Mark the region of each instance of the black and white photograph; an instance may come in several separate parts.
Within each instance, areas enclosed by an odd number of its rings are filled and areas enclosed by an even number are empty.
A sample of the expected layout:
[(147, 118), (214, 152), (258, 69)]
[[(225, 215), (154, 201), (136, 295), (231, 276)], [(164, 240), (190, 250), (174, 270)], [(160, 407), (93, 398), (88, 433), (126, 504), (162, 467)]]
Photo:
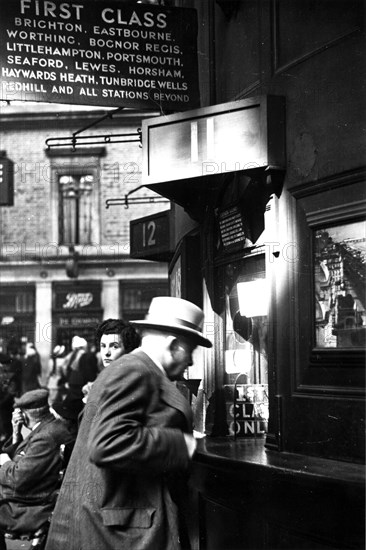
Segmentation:
[(0, 550), (365, 550), (366, 188), (366, 3), (361, 0), (0, 0)]

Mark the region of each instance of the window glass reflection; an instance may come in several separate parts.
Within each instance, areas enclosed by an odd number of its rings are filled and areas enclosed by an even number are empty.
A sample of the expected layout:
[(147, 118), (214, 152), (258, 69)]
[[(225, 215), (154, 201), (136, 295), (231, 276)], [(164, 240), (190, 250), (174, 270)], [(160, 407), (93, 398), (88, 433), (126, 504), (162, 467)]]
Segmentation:
[(363, 348), (365, 344), (366, 324), (365, 302), (366, 226), (366, 221), (359, 221), (316, 230), (314, 234), (315, 246), (314, 270), (315, 296), (315, 339), (316, 347), (323, 348)]

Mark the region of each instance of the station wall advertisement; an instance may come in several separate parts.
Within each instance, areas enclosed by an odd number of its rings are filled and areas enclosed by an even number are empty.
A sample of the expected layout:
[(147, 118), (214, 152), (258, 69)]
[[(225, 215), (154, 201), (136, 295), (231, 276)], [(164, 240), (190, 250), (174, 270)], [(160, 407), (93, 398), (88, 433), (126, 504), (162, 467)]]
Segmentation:
[(156, 5), (126, 3), (121, 0), (77, 0), (73, 3), (44, 0), (0, 0), (0, 45), (1, 99), (6, 101), (13, 100), (150, 109), (178, 111), (199, 107), (199, 96), (197, 58), (197, 10), (186, 8), (167, 8)]

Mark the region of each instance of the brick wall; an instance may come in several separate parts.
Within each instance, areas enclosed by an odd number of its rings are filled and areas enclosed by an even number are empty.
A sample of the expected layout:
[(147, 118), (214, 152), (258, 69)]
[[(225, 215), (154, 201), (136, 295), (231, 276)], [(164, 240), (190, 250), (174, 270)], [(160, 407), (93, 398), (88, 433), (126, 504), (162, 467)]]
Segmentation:
[[(79, 119), (73, 111), (68, 122), (63, 112), (61, 122), (59, 118), (59, 106), (55, 105), (47, 108), (52, 111), (47, 119), (39, 120), (41, 111), (36, 103), (33, 114), (29, 112), (29, 106), (24, 107), (25, 112), (24, 119), (16, 110), (21, 112), (22, 106), (18, 108), (4, 106), (1, 111), (0, 120), (2, 124), (1, 141), (1, 148), (14, 163), (14, 206), (1, 208), (0, 216), (1, 241), (3, 245), (7, 243), (8, 251), (13, 250), (8, 243), (16, 247), (22, 246), (29, 252), (50, 242), (53, 211), (51, 207), (52, 190), (51, 173), (52, 160), (46, 153), (45, 139), (60, 136), (68, 136), (86, 125), (83, 110)], [(169, 208), (169, 204), (136, 204), (129, 207), (117, 206), (105, 207), (107, 199), (121, 197), (141, 184), (142, 150), (138, 143), (107, 143), (101, 145), (105, 150), (105, 154), (100, 157), (99, 184), (100, 244), (116, 249), (118, 242), (118, 248), (124, 253), (128, 252), (130, 220)], [(141, 120), (126, 121), (121, 117), (118, 121), (114, 120), (99, 124), (80, 134), (85, 135), (109, 134), (135, 132), (141, 125)], [(150, 189), (143, 188), (134, 196), (151, 195)], [(90, 161), (90, 157), (85, 157), (86, 166)], [(101, 116), (97, 113), (95, 121)], [(69, 157), (63, 157), (67, 163)], [(94, 120), (88, 119), (87, 124)]]

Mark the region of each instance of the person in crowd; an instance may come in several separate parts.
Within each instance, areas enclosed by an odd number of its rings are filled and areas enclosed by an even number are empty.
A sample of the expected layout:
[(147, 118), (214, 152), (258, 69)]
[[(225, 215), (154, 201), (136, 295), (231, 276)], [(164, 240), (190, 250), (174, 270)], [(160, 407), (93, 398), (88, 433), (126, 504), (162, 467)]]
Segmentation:
[[(174, 383), (192, 363), (192, 353), (197, 345), (211, 347), (211, 342), (202, 335), (203, 311), (190, 302), (179, 298), (157, 297), (152, 300), (146, 319), (132, 323), (140, 328), (142, 335), (141, 347), (117, 359), (111, 368), (105, 368), (98, 376), (92, 388), (83, 415), (77, 438), (52, 519), (46, 550), (104, 550), (108, 548), (122, 548), (126, 550), (176, 550), (188, 547), (188, 537), (184, 536), (181, 508), (184, 493), (178, 492), (175, 475), (179, 479), (187, 469), (196, 447), (196, 441), (192, 432), (192, 414), (189, 404)], [(70, 494), (74, 501), (70, 507)], [(185, 485), (178, 485), (183, 490)]]
[[(132, 351), (136, 348), (140, 346), (141, 342), (140, 336), (133, 325), (121, 319), (114, 319), (110, 318), (102, 322), (96, 329), (96, 344), (100, 351), (100, 355), (103, 368), (107, 367), (110, 363), (123, 355)], [(91, 381), (84, 385), (82, 390), (84, 395), (83, 401), (86, 403), (93, 382)]]
[[(70, 443), (71, 437), (70, 433), (66, 426), (51, 414), (48, 403), (48, 391), (44, 389), (37, 389), (26, 393), (15, 399), (15, 407), (12, 418), (13, 432), (12, 436), (4, 446), (0, 459), (0, 548), (5, 548), (3, 532), (7, 531), (19, 534), (33, 532), (46, 524), (55, 504), (55, 500), (60, 483), (59, 475), (62, 468), (62, 459), (59, 446)], [(29, 429), (30, 433), (23, 439), (22, 430), (23, 426)]]
[(98, 373), (98, 368), (97, 359), (95, 353), (88, 351), (88, 344), (86, 340), (76, 335), (73, 337), (71, 345), (72, 351), (65, 358), (63, 366), (64, 379), (65, 379), (66, 396), (71, 399), (77, 399), (81, 402), (83, 397), (82, 388), (88, 381), (93, 381), (96, 377)]
[(22, 345), (21, 341), (17, 337), (13, 337), (9, 342), (7, 348), (7, 353), (10, 357), (9, 370), (13, 376), (13, 383), (15, 387), (15, 392), (16, 396), (21, 395), (22, 373), (21, 351)]
[(41, 387), (41, 383), (40, 383), (42, 372), (40, 357), (33, 343), (27, 342), (25, 346), (25, 352), (21, 359), (22, 363), (22, 386), (21, 390), (23, 394), (34, 389), (37, 389)]
[(66, 469), (73, 449), (77, 434), (78, 428), (78, 417), (83, 408), (83, 403), (78, 399), (71, 399), (67, 397), (61, 402), (54, 402), (50, 408), (51, 413), (55, 416), (55, 418), (63, 422), (70, 433), (72, 438), (68, 443), (66, 443), (63, 449), (63, 458), (64, 468)]
[(0, 450), (5, 442), (12, 434), (12, 416), (14, 399), (17, 395), (17, 382), (16, 375), (13, 371), (11, 365), (12, 360), (10, 356), (4, 353), (0, 353)]
[(62, 373), (65, 380), (65, 383), (68, 387), (69, 381), (73, 371), (77, 371), (79, 367), (80, 358), (86, 353), (88, 345), (85, 339), (75, 335), (71, 341), (71, 350), (66, 356), (63, 362), (62, 367)]
[(65, 395), (64, 388), (64, 379), (61, 366), (64, 360), (63, 357), (65, 350), (65, 346), (57, 344), (53, 349), (50, 356), (49, 367), (49, 374), (47, 384), (47, 388), (49, 392), (49, 402), (51, 406), (53, 403), (62, 401)]

